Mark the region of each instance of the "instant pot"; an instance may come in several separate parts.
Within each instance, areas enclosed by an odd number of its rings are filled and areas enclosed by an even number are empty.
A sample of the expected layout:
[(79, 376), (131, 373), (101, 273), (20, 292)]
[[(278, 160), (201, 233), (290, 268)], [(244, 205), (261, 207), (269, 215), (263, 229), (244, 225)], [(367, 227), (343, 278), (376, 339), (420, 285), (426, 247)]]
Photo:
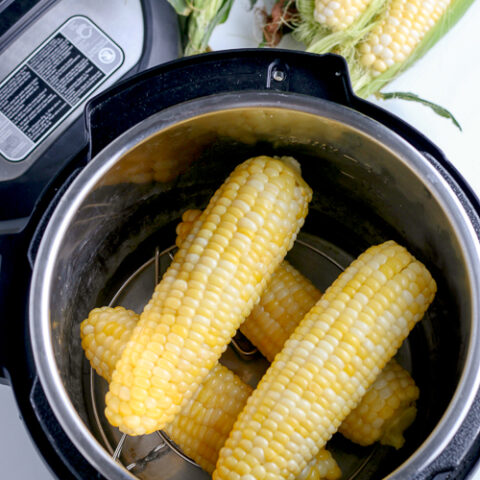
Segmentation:
[[(141, 479), (209, 478), (160, 432), (142, 437), (125, 437), (107, 423), (103, 415), (105, 382), (92, 373), (80, 346), (79, 324), (94, 306), (121, 304), (140, 312), (169, 261), (175, 243), (175, 227), (186, 208), (202, 208), (235, 165), (253, 155), (293, 155), (301, 164), (303, 176), (315, 192), (307, 219), (288, 259), (323, 290), (350, 261), (370, 245), (392, 238), (405, 246), (431, 270), (439, 290), (425, 318), (416, 326), (398, 354), (399, 361), (410, 371), (420, 389), (417, 419), (407, 432), (405, 446), (398, 451), (386, 446), (358, 447), (336, 434), (329, 444), (347, 479), (462, 479), (473, 475), (480, 448), (480, 351), (478, 344), (480, 285), (479, 202), (469, 186), (434, 144), (401, 120), (353, 94), (343, 58), (332, 55), (319, 56), (282, 50), (256, 49), (213, 53), (177, 60), (138, 73), (89, 100), (84, 113), (86, 146), (62, 164), (48, 187), (35, 197), (35, 206), (24, 225), (1, 235), (1, 364), (4, 378), (13, 388), (23, 419), (43, 457), (58, 478)], [(267, 366), (259, 354), (235, 346), (220, 360), (254, 382)], [(7, 179), (2, 188), (2, 204), (12, 210), (17, 208), (12, 186)]]

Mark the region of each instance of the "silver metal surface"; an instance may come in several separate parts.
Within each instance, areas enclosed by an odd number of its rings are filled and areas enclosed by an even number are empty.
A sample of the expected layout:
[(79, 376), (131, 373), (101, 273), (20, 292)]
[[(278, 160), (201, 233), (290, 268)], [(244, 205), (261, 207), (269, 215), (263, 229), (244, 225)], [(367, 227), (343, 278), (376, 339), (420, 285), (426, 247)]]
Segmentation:
[[(77, 333), (78, 323), (97, 302), (119, 267), (152, 236), (156, 236), (160, 245), (172, 232), (166, 228), (188, 208), (201, 208), (215, 186), (234, 163), (234, 154), (257, 154), (269, 144), (276, 154), (295, 155), (301, 162), (304, 176), (315, 192), (306, 226), (308, 244), (313, 245), (333, 235), (337, 241), (351, 246), (344, 250), (351, 255), (358, 253), (359, 243), (368, 244), (394, 234), (424, 261), (434, 267), (442, 291), (438, 295), (439, 306), (431, 317), (422, 323), (421, 346), (410, 350), (411, 355), (429, 355), (423, 368), (432, 374), (420, 388), (425, 398), (433, 398), (431, 408), (444, 404), (428, 421), (435, 423), (415, 440), (419, 446), (388, 478), (397, 480), (411, 477), (436, 457), (452, 437), (468, 411), (480, 384), (478, 337), (478, 312), (480, 268), (478, 240), (467, 214), (454, 191), (439, 173), (419, 152), (383, 126), (355, 112), (325, 101), (288, 94), (259, 92), (243, 94), (226, 94), (190, 102), (165, 110), (136, 126), (113, 142), (78, 176), (56, 208), (42, 240), (33, 272), (29, 304), (31, 340), (41, 383), (54, 412), (68, 436), (85, 457), (107, 478), (130, 478), (128, 471), (120, 467), (92, 433), (85, 407), (78, 399), (83, 397), (80, 376), (82, 356)], [(443, 357), (457, 367), (450, 377), (439, 378), (435, 368)], [(299, 258), (297, 268), (308, 272), (309, 254)], [(312, 272), (314, 282), (320, 281), (320, 272)], [(128, 169), (132, 164), (141, 169), (134, 174)], [(455, 318), (455, 323), (442, 321), (441, 317)], [(106, 202), (109, 208), (91, 207)], [(155, 152), (155, 166), (148, 152)], [(135, 214), (144, 214), (142, 223)]]

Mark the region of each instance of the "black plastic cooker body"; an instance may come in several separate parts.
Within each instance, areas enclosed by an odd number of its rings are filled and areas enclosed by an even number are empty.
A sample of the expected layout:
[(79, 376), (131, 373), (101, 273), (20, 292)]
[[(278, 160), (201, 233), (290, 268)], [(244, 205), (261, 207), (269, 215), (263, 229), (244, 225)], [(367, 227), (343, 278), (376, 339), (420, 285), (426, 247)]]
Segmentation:
[[(60, 479), (99, 479), (103, 478), (80, 454), (64, 432), (49, 405), (37, 375), (29, 338), (28, 305), (30, 279), (38, 246), (49, 218), (56, 204), (75, 177), (92, 158), (113, 140), (133, 126), (163, 109), (193, 99), (229, 92), (264, 91), (281, 91), (324, 99), (355, 110), (381, 123), (399, 135), (425, 156), (425, 161), (432, 164), (449, 184), (462, 204), (480, 238), (480, 203), (468, 184), (440, 150), (419, 132), (395, 116), (373, 104), (354, 95), (350, 83), (346, 64), (342, 57), (331, 55), (320, 56), (276, 49), (252, 49), (211, 53), (177, 60), (137, 74), (107, 90), (90, 101), (85, 110), (83, 133), (87, 141), (60, 170), (48, 187), (36, 200), (36, 204), (27, 226), (22, 232), (0, 235), (0, 381), (12, 385), (22, 418), (37, 448), (55, 476)], [(454, 436), (440, 455), (416, 475), (414, 479), (464, 479), (474, 466), (480, 451), (480, 393), (478, 393), (467, 416)]]
[[(21, 229), (32, 214), (36, 202), (61, 169), (74, 163), (80, 151), (85, 158), (89, 142), (85, 127), (84, 117), (80, 116), (49, 147), (38, 161), (19, 177), (4, 182), (0, 181), (0, 196), (9, 200), (0, 203), (0, 233)], [(142, 53), (136, 64), (124, 75), (124, 79), (143, 71), (152, 66), (160, 64), (177, 57), (180, 51), (180, 36), (176, 20), (176, 13), (167, 0), (139, 0), (142, 10), (144, 30)], [(6, 6), (0, 13), (0, 51), (8, 50), (10, 43), (22, 34), (32, 23), (37, 21), (41, 13), (60, 0), (25, 0), (20, 2), (16, 1)]]

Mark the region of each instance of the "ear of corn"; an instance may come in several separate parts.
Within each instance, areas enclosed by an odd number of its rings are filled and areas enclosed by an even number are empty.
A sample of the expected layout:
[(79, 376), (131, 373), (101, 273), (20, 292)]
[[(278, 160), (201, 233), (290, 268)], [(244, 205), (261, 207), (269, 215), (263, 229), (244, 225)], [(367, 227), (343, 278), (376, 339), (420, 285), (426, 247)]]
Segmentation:
[(391, 360), (382, 371), (363, 397), (360, 403), (343, 421), (339, 429), (343, 436), (360, 445), (366, 446), (378, 441), (383, 444), (392, 446), (398, 449), (402, 447), (405, 441), (403, 433), (413, 421), (416, 415), (415, 403), (419, 396), (419, 390), (412, 378), (395, 360)]
[(430, 0), (425, 2), (418, 0), (389, 0), (387, 8), (370, 27), (370, 32), (357, 44), (353, 47), (347, 44), (336, 52), (346, 57), (350, 70), (352, 85), (358, 96), (366, 97), (381, 90), (388, 83), (424, 55), (461, 17), (474, 0)]
[[(327, 53), (336, 53), (346, 58), (348, 64), (352, 86), (356, 94), (365, 98), (373, 94), (384, 99), (397, 98), (422, 104), (432, 109), (436, 114), (449, 119), (461, 130), (460, 125), (451, 112), (445, 108), (410, 92), (380, 92), (382, 88), (424, 55), (462, 16), (474, 0), (365, 0), (361, 2), (352, 2), (348, 0), (296, 0), (301, 16), (301, 20), (294, 30), (294, 36), (306, 45), (307, 51), (320, 54)], [(356, 14), (348, 15), (343, 14), (349, 9)]]
[(166, 426), (164, 430), (181, 449), (187, 455), (194, 460), (206, 471), (211, 474), (215, 467), (219, 452), (229, 434), (238, 415), (244, 406), (253, 388), (246, 384), (230, 370), (224, 366), (217, 364), (210, 372), (171, 423)]
[[(221, 447), (225, 441), (238, 415), (244, 406), (253, 389), (223, 365), (217, 364), (211, 370), (190, 399), (186, 403), (170, 424), (166, 425), (164, 430), (179, 447), (208, 473), (212, 473)], [(116, 363), (120, 358), (126, 344), (131, 336), (140, 316), (134, 312), (123, 307), (101, 307), (91, 311), (88, 317), (81, 324), (82, 345), (93, 369), (106, 380), (110, 380)]]
[(182, 216), (182, 221), (177, 225), (176, 230), (176, 243), (177, 247), (181, 247), (181, 245), (185, 239), (192, 229), (195, 221), (198, 220), (202, 212), (201, 210), (197, 209), (189, 209), (184, 212)]
[(348, 267), (301, 322), (274, 361), (247, 402), (219, 456), (213, 479), (254, 478), (294, 478), (317, 453), (338, 428), (343, 419), (355, 408), (380, 371), (393, 356), (417, 321), (421, 319), (433, 298), (436, 286), (427, 269), (402, 247), (391, 241), (369, 249)]
[(115, 366), (132, 334), (134, 328), (138, 322), (138, 315), (134, 312), (121, 307), (110, 308), (110, 307), (94, 308), (89, 314), (88, 318), (83, 321), (81, 325), (81, 333), (82, 347), (93, 369), (103, 378), (110, 382)]
[[(171, 423), (166, 426), (164, 430), (183, 451), (206, 471), (211, 474), (215, 467), (220, 449), (226, 441), (236, 419), (243, 408), (252, 390), (250, 386), (241, 381), (239, 377), (222, 365), (216, 364)], [(92, 310), (87, 318), (81, 324), (82, 345), (93, 369), (109, 382), (116, 363), (119, 359), (140, 317), (136, 313), (123, 307), (103, 307)], [(299, 476), (298, 480), (335, 480), (341, 477), (341, 471), (328, 450), (322, 449), (318, 454), (305, 468)]]
[(321, 448), (318, 453), (306, 466), (294, 480), (338, 480), (342, 475), (341, 470), (330, 452), (326, 448)]
[(300, 176), (298, 163), (289, 158), (280, 160), (268, 157), (256, 157), (239, 165), (214, 195), (209, 204), (185, 239), (144, 310), (131, 338), (116, 365), (106, 398), (105, 414), (110, 423), (129, 435), (143, 435), (162, 428), (172, 420), (218, 360), (243, 320), (249, 315), (271, 275), (293, 244), (297, 233), (303, 224), (312, 192)]

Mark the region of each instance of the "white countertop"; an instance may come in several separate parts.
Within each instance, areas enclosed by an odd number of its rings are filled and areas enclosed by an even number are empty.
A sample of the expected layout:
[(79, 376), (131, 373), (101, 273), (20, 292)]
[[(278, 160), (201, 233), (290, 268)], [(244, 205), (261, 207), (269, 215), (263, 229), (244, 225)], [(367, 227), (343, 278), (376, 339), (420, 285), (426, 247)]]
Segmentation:
[[(427, 108), (408, 102), (395, 100), (379, 103), (385, 108), (393, 112), (425, 134), (443, 150), (449, 160), (457, 167), (477, 193), (480, 195), (480, 92), (480, 0), (477, 0), (464, 17), (419, 63), (406, 72), (385, 90), (392, 91), (410, 91), (447, 108), (454, 114), (463, 128), (463, 132), (458, 131), (450, 121), (438, 117)], [(0, 386), (0, 463), (3, 472), (2, 477), (11, 480), (52, 480), (52, 476), (44, 465), (31, 442), (19, 417), (10, 387)], [(248, 39), (247, 33), (252, 29), (251, 23), (233, 25), (230, 23), (219, 27), (212, 38), (213, 49), (256, 46), (255, 42)], [(250, 0), (237, 0), (235, 9), (247, 10)]]

